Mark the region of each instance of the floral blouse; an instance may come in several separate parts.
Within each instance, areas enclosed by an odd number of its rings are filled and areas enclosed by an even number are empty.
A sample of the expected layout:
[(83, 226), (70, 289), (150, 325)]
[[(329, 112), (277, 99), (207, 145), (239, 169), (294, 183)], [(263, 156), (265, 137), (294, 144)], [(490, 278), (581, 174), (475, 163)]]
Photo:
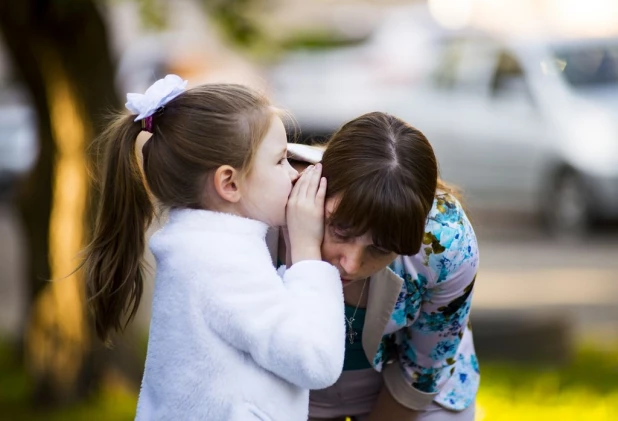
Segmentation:
[(381, 371), (384, 365), (396, 360), (402, 368), (405, 381), (415, 389), (423, 393), (435, 395), (433, 400), (444, 407), (455, 410), (462, 410), (474, 401), (479, 385), (480, 375), (469, 322), (470, 309), (479, 256), (475, 233), (460, 203), (450, 194), (439, 194), (436, 199), (428, 217), (421, 251), (413, 256), (398, 256), (389, 268), (404, 280), (403, 286), (372, 364), (376, 370)]

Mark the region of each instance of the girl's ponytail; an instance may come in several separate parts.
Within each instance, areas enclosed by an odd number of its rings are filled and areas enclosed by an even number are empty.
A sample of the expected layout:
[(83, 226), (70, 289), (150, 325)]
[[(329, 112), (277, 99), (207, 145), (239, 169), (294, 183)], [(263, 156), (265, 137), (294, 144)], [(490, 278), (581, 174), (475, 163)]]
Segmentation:
[(145, 232), (152, 220), (154, 210), (140, 168), (136, 152), (136, 140), (141, 130), (141, 122), (134, 122), (135, 116), (127, 115), (117, 119), (98, 139), (104, 151), (101, 171), (99, 204), (92, 241), (87, 249), (84, 263), (87, 299), (93, 312), (97, 335), (101, 340), (107, 341), (111, 331), (121, 331), (136, 314), (143, 290), (143, 254), (145, 246)]
[[(269, 129), (274, 113), (267, 98), (241, 85), (209, 84), (185, 90), (188, 82), (176, 75), (168, 75), (148, 88), (144, 94), (128, 93), (125, 105), (133, 114), (118, 118), (98, 140), (104, 151), (98, 210), (92, 241), (87, 248), (82, 267), (85, 271), (87, 299), (94, 315), (97, 335), (106, 342), (111, 332), (122, 330), (135, 315), (143, 292), (143, 254), (145, 247), (145, 233), (154, 216), (154, 207), (150, 195), (160, 208), (204, 208), (204, 188), (207, 174), (222, 165), (229, 165), (247, 172), (257, 147)], [(141, 171), (136, 150), (136, 140), (142, 130), (153, 133), (142, 149), (145, 165)]]

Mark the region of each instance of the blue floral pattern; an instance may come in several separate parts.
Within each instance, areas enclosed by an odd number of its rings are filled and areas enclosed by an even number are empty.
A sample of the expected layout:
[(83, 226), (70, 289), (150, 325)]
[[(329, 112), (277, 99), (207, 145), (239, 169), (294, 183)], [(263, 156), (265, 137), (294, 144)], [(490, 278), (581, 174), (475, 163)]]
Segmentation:
[(404, 371), (403, 375), (411, 386), (425, 393), (437, 393), (434, 400), (445, 407), (455, 410), (462, 410), (474, 401), (480, 381), (478, 362), (475, 354), (469, 320), (470, 307), (478, 262), (478, 247), (473, 229), (457, 199), (448, 194), (440, 194), (436, 198), (427, 220), (423, 244), (419, 253), (414, 256), (400, 256), (389, 266), (404, 281), (389, 323), (395, 326), (394, 333), (384, 335), (373, 361), (373, 366), (380, 371), (387, 360), (398, 359)]
[(454, 338), (450, 340), (445, 340), (438, 342), (430, 354), (430, 358), (434, 360), (444, 360), (455, 357), (459, 341)]

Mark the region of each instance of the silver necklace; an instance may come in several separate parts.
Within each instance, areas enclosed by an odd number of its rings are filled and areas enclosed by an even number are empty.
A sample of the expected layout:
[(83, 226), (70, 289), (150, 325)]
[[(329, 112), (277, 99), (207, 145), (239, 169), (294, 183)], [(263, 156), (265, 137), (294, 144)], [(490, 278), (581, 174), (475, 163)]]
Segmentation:
[(353, 344), (356, 336), (357, 336), (357, 332), (352, 328), (352, 325), (355, 319), (356, 314), (363, 296), (367, 280), (367, 278), (365, 278), (359, 299), (359, 301), (355, 309), (353, 314), (349, 319), (344, 315), (346, 322), (348, 326), (348, 331), (347, 336), (350, 344)]

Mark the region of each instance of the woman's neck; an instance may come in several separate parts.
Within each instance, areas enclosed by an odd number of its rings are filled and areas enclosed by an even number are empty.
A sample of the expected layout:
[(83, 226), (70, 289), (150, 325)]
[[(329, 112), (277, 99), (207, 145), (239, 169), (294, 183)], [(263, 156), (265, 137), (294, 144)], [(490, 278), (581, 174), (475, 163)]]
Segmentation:
[(356, 307), (363, 308), (367, 308), (369, 286), (370, 282), (370, 278), (366, 278), (365, 280), (356, 281), (345, 286), (344, 290), (344, 300), (346, 304)]

